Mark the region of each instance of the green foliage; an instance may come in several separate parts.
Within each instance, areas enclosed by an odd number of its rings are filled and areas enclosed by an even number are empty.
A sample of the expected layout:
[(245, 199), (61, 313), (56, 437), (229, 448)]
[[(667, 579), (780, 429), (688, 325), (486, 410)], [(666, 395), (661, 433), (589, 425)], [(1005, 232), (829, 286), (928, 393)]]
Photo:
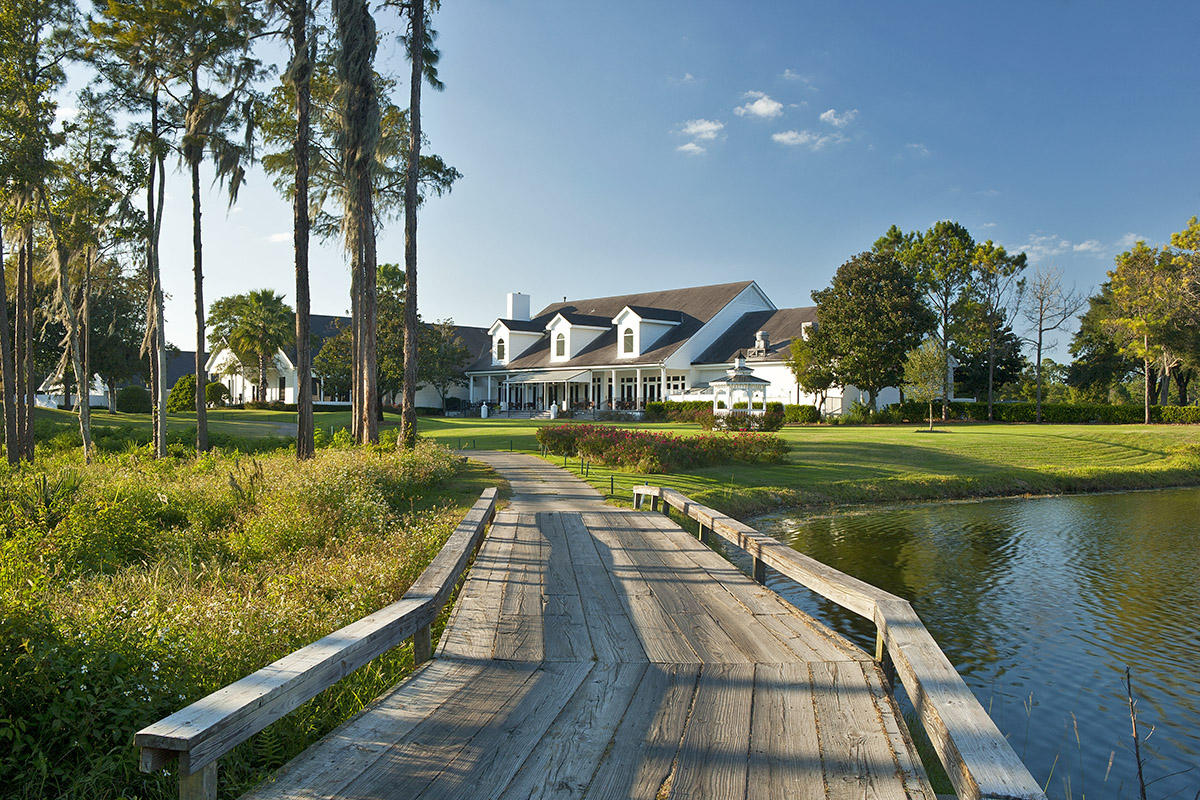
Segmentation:
[(648, 421), (671, 422), (697, 422), (707, 414), (711, 416), (712, 406), (712, 401), (650, 401), (645, 404), (644, 411), (644, 418)]
[(945, 398), (946, 378), (946, 352), (939, 341), (927, 339), (921, 346), (908, 354), (904, 368), (904, 389), (914, 401), (927, 403), (929, 412), (928, 416), (931, 431), (933, 427), (933, 400)]
[(230, 395), (228, 388), (222, 383), (218, 381), (210, 381), (205, 388), (205, 396), (206, 404), (210, 406), (221, 406), (226, 404)]
[(792, 339), (787, 364), (794, 376), (798, 385), (804, 392), (816, 395), (818, 399), (817, 408), (823, 407), (829, 389), (836, 379), (830, 346), (826, 338), (822, 336), (819, 328), (811, 328), (808, 338), (798, 337)]
[(273, 367), (277, 352), (294, 342), (294, 313), (281, 296), (268, 288), (220, 298), (211, 305), (209, 312), (209, 344), (214, 353), (224, 348), (232, 351), (236, 361), (224, 366), (228, 369), (243, 372), (263, 390)]
[[(449, 451), (424, 442), (413, 452), (326, 450), (300, 465), (285, 451), (254, 460), (211, 454), (199, 458), (154, 461), (145, 450), (100, 458), (85, 471), (73, 469), (67, 455), (42, 461), (41, 471), (12, 472), (3, 477), (9, 502), (0, 512), (0, 720), (0, 784), (15, 797), (117, 797), (168, 798), (176, 795), (175, 776), (140, 774), (130, 733), (198, 698), (399, 597), (455, 527), (459, 512), (430, 503), (460, 465)], [(398, 680), (412, 665), (406, 649), (398, 649), (347, 679), (222, 759), (223, 785), (236, 796)]]
[(194, 373), (188, 373), (180, 377), (171, 389), (167, 399), (166, 408), (167, 413), (187, 413), (195, 410), (196, 396), (196, 379)]
[(150, 413), (151, 409), (151, 400), (149, 391), (143, 387), (134, 385), (129, 385), (118, 390), (116, 397), (116, 410), (123, 413), (131, 413), (135, 414)]
[(789, 423), (808, 424), (820, 423), (821, 418), (820, 412), (816, 406), (810, 405), (785, 405), (784, 412), (785, 421)]
[(922, 337), (934, 326), (935, 318), (922, 302), (917, 282), (911, 270), (894, 257), (886, 254), (867, 252), (855, 256), (839, 268), (830, 287), (812, 294), (817, 306), (819, 339), (828, 350), (836, 381), (843, 385), (853, 385), (867, 392), (873, 401), (881, 388), (897, 385), (901, 379), (905, 354), (918, 345)]
[[(1078, 404), (1043, 403), (1043, 421), (1048, 423), (1065, 424), (1135, 424), (1143, 421), (1143, 409), (1140, 405)], [(1200, 406), (1151, 406), (1151, 422), (1179, 424), (1200, 424)], [(1000, 422), (1031, 423), (1036, 421), (1036, 402), (1001, 402), (994, 406), (995, 419)], [(955, 402), (948, 405), (950, 418), (982, 422), (987, 421), (987, 404)], [(921, 420), (926, 414), (926, 405), (913, 401), (891, 406), (905, 420)]]

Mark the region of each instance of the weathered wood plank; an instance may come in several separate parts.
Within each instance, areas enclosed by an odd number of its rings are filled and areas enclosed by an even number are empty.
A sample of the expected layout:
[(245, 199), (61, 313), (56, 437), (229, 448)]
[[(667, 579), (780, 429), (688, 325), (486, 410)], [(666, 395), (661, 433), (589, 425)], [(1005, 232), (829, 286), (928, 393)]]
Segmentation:
[(590, 660), (595, 656), (585, 617), (575, 570), (560, 512), (544, 512), (537, 515), (537, 524), (542, 533), (548, 552), (546, 560), (544, 595), (543, 650), (545, 660)]
[(453, 700), (442, 705), (438, 713), (421, 720), (408, 734), (377, 757), (340, 792), (346, 797), (375, 798), (393, 797), (414, 798), (440, 777), (477, 732), (499, 720), (507, 719), (512, 710), (526, 697), (528, 684), (534, 681), (538, 666), (527, 662), (491, 662), (485, 670), (461, 689)]
[(640, 571), (637, 562), (617, 536), (624, 524), (622, 515), (618, 513), (593, 514), (589, 513), (581, 516), (596, 544), (596, 548), (628, 610), (629, 617), (649, 661), (665, 663), (701, 663), (700, 659), (683, 634), (664, 610)]
[(690, 720), (683, 738), (669, 797), (682, 799), (723, 798), (745, 797), (749, 752), (754, 666), (747, 664), (706, 664), (702, 667)]
[(449, 622), (439, 644), (438, 656), (449, 655), (466, 658), (491, 658), (495, 645), (496, 627), (504, 585), (510, 568), (510, 558), (519, 518), (515, 512), (506, 511), (498, 514), (476, 558), (470, 573), (457, 600)]
[(595, 658), (600, 662), (645, 662), (647, 657), (628, 615), (628, 607), (619, 595), (609, 570), (602, 563), (592, 536), (578, 513), (563, 513), (559, 517), (570, 552), (570, 556), (580, 591), (580, 599)]
[(612, 739), (612, 745), (602, 761), (584, 795), (590, 800), (659, 800), (659, 793), (671, 775), (691, 709), (700, 668), (698, 664), (652, 664), (647, 668), (621, 723)]
[(812, 688), (808, 667), (800, 663), (783, 664), (760, 664), (756, 665), (747, 787), (747, 797), (751, 800), (792, 800), (796, 798), (824, 798), (825, 791)]
[(633, 697), (647, 668), (646, 663), (598, 663), (587, 677), (501, 795), (501, 800), (563, 800), (582, 797)]
[(893, 697), (885, 686), (881, 670), (878, 665), (864, 662), (860, 664), (867, 680), (868, 687), (879, 712), (883, 727), (897, 761), (899, 771), (909, 797), (936, 800), (936, 796), (930, 784), (913, 742), (903, 720), (903, 715)]
[(502, 596), (493, 657), (502, 660), (540, 661), (543, 657), (543, 583), (545, 570), (544, 541), (534, 514), (520, 514)]
[(861, 667), (853, 662), (810, 663), (818, 728), (828, 797), (834, 800), (903, 800), (905, 793), (897, 762), (887, 739)]

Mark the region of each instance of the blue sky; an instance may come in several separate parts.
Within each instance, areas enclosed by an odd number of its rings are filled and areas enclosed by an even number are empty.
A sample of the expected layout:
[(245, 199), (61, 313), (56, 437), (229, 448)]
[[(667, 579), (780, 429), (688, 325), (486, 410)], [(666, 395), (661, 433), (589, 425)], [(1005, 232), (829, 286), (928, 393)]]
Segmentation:
[[(1196, 133), (1200, 128), (1200, 63), (1193, 54), (1198, 7), (1182, 3), (666, 3), (484, 2), (445, 0), (433, 23), (441, 33), (443, 93), (426, 92), (425, 125), (433, 149), (465, 174), (449, 196), (431, 200), (419, 218), (420, 311), (424, 317), (486, 326), (502, 312), (505, 291), (526, 291), (537, 309), (554, 300), (755, 278), (779, 306), (806, 305), (847, 257), (866, 248), (891, 224), (924, 229), (942, 217), (960, 220), (978, 237), (1027, 251), (1035, 265), (1061, 267), (1080, 288), (1092, 288), (1134, 236), (1161, 242), (1200, 210)], [(205, 218), (207, 299), (266, 285), (293, 294), (289, 207), (256, 172), (231, 213), (213, 189)], [(185, 347), (192, 342), (188, 188), (181, 173), (170, 182), (163, 246), (169, 339)], [(348, 275), (337, 242), (313, 251), (313, 311), (342, 314), (348, 306)], [(380, 231), (380, 259), (403, 261), (402, 222)], [(406, 75), (399, 48), (389, 35), (381, 52), (381, 68)], [(380, 28), (397, 31), (398, 20), (384, 12)]]

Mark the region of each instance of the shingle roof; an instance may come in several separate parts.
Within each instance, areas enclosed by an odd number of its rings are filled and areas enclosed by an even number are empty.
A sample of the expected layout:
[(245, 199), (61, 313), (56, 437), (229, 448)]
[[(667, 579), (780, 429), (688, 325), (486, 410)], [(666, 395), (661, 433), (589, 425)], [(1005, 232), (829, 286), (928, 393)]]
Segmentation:
[[(544, 337), (509, 362), (505, 369), (524, 369), (554, 367), (590, 367), (616, 363), (631, 364), (659, 363), (670, 355), (741, 292), (753, 284), (753, 280), (731, 283), (561, 302), (549, 305), (529, 322), (541, 331), (556, 313), (583, 315), (605, 319), (610, 326), (613, 318), (625, 307), (638, 307), (656, 312), (674, 312), (680, 321), (638, 357), (618, 359), (616, 349), (616, 330), (612, 327), (599, 336), (571, 360), (550, 362), (550, 345), (548, 337)], [(468, 370), (494, 370), (489, 353), (485, 353)]]
[(612, 323), (611, 318), (594, 315), (581, 314), (573, 312), (559, 312), (570, 324), (575, 325), (606, 328), (611, 327)]
[[(165, 383), (168, 393), (182, 375), (195, 374), (195, 351), (188, 351), (178, 350), (168, 347), (165, 362)], [(207, 364), (209, 354), (205, 352), (202, 363)]]
[(544, 331), (546, 323), (533, 320), (515, 320), (502, 318), (497, 320), (510, 330), (540, 333)]
[(629, 305), (630, 310), (643, 319), (655, 321), (678, 322), (682, 322), (682, 316), (679, 311), (638, 305)]
[(769, 345), (766, 356), (747, 356), (749, 361), (783, 361), (788, 359), (791, 339), (801, 336), (802, 325), (816, 321), (816, 307), (795, 308), (745, 313), (723, 334), (699, 356), (692, 362), (696, 364), (720, 364), (732, 362), (739, 351), (752, 349), (755, 343), (755, 335), (759, 330), (768, 333)]
[[(350, 323), (350, 317), (335, 315), (310, 314), (309, 320), (311, 348), (310, 352), (314, 356), (319, 352), (325, 340), (336, 334), (340, 327), (348, 327)], [(296, 349), (294, 343), (285, 348), (285, 353), (290, 362), (294, 365), (296, 361)]]

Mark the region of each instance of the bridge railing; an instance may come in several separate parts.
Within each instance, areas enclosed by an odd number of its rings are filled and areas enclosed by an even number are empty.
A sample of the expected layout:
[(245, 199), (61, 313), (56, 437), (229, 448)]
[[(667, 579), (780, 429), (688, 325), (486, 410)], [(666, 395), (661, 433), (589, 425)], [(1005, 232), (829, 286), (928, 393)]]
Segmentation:
[(450, 596), (495, 514), (497, 489), (486, 488), (435, 557), (400, 600), (346, 626), (205, 697), (136, 733), (135, 745), (140, 748), (140, 768), (147, 773), (175, 764), (179, 775), (181, 800), (216, 800), (217, 759), (357, 669), (412, 637), (415, 665), (431, 658), (431, 626)]
[(700, 538), (713, 534), (745, 551), (751, 557), (755, 581), (764, 583), (766, 565), (829, 600), (875, 623), (877, 633), (875, 657), (889, 676), (898, 675), (959, 797), (965, 800), (1045, 800), (1045, 794), (906, 600), (830, 567), (726, 515), (695, 502), (676, 490), (640, 485), (633, 489), (634, 506), (641, 509), (648, 498), (653, 509), (669, 514), (671, 508), (699, 524)]

